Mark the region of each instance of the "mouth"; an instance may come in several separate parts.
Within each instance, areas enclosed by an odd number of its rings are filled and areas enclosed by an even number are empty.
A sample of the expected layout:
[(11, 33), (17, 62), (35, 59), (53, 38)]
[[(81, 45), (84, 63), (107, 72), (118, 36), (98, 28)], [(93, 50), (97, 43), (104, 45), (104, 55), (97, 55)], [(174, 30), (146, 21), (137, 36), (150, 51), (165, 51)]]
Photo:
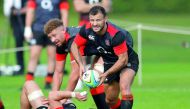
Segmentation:
[(60, 46), (61, 45), (59, 41), (57, 39), (54, 43), (56, 46)]
[(93, 29), (97, 30), (101, 27), (98, 26), (93, 26)]

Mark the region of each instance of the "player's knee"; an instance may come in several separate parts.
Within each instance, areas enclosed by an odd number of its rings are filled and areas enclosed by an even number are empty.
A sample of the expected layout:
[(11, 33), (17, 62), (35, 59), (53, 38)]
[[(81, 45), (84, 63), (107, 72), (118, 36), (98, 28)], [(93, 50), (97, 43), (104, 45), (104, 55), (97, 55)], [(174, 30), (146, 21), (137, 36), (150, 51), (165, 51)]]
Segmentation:
[(117, 103), (117, 99), (119, 98), (115, 97), (106, 97), (106, 103), (110, 106), (111, 106)]
[(33, 85), (34, 83), (35, 82), (31, 80), (29, 81), (25, 81), (24, 86), (24, 88), (30, 87), (32, 83)]
[(131, 93), (131, 90), (130, 85), (125, 84), (121, 84), (120, 86), (121, 94), (123, 95), (127, 95)]

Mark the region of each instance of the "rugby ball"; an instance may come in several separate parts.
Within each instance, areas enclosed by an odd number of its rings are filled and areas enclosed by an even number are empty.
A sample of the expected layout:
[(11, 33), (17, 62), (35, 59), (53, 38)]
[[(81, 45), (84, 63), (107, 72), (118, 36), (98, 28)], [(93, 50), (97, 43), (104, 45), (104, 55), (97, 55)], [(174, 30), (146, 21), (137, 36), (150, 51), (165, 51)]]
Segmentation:
[(100, 82), (99, 73), (97, 71), (93, 70), (88, 70), (83, 74), (82, 79), (83, 83), (88, 87), (90, 88), (94, 88), (98, 86)]

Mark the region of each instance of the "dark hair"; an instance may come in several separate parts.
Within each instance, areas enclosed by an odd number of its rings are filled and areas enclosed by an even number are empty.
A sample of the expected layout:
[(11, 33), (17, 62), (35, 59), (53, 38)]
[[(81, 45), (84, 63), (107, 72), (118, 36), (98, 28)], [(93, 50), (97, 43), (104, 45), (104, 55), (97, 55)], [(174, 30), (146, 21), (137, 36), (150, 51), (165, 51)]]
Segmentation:
[(101, 6), (97, 6), (99, 5), (95, 6), (94, 5), (91, 9), (90, 8), (89, 15), (95, 15), (99, 13), (102, 13), (104, 17), (108, 14), (106, 13), (105, 9)]
[(44, 29), (44, 33), (48, 35), (50, 33), (55, 29), (58, 27), (63, 26), (63, 22), (59, 19), (55, 18), (50, 20), (45, 24)]

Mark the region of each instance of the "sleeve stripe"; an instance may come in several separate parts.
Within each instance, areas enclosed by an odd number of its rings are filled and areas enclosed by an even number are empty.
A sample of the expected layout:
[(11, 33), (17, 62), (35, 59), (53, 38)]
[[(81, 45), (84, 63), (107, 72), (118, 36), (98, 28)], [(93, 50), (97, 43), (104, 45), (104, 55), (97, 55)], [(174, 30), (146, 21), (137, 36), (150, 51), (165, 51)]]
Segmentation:
[(84, 38), (79, 34), (77, 34), (74, 40), (74, 41), (77, 45), (78, 46), (84, 45), (87, 41), (88, 40)]
[(126, 43), (126, 41), (122, 42), (124, 43), (119, 44), (119, 45), (114, 47), (113, 49), (115, 54), (118, 55), (119, 55), (127, 51), (128, 49)]
[(69, 10), (69, 4), (66, 0), (65, 2), (61, 2), (59, 6), (60, 10), (65, 9), (65, 10)]
[(36, 8), (36, 4), (35, 0), (28, 0), (27, 5), (28, 9), (29, 8), (35, 9)]
[(66, 59), (67, 54), (56, 54), (56, 61), (62, 61)]

